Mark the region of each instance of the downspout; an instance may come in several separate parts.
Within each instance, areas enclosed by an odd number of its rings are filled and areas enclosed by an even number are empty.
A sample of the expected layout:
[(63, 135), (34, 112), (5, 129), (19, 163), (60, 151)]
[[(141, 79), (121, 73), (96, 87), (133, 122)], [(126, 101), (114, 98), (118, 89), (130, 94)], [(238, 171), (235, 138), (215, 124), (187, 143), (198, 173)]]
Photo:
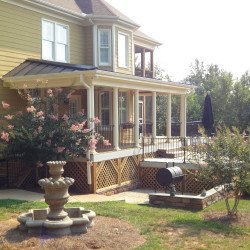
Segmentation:
[[(91, 170), (91, 165), (92, 167), (91, 161), (91, 157), (90, 150), (87, 150), (86, 156), (87, 164), (87, 182), (90, 186), (92, 184), (92, 180), (91, 175), (92, 175)], [(87, 105), (91, 105), (89, 104), (91, 103), (90, 98), (91, 90), (89, 85), (84, 81), (84, 78), (82, 74), (80, 74), (80, 82), (87, 90)], [(91, 114), (88, 114), (88, 118), (90, 118)], [(87, 106), (89, 107), (91, 106)]]

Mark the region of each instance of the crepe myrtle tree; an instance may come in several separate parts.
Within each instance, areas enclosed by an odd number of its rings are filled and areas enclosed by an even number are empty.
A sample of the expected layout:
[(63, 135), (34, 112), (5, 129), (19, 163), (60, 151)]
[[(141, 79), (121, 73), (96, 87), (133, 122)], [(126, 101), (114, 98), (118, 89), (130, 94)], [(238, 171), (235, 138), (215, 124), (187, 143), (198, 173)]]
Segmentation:
[[(202, 129), (201, 132), (205, 143), (196, 145), (196, 152), (193, 156), (195, 157), (195, 161), (198, 166), (200, 171), (196, 173), (201, 179), (205, 180), (213, 186), (222, 188), (221, 193), (225, 200), (227, 211), (229, 216), (235, 216), (237, 213), (237, 209), (242, 193), (250, 187), (250, 139), (246, 136), (246, 132), (240, 133), (237, 128), (218, 127), (216, 130), (216, 136), (208, 138)], [(232, 205), (229, 203), (229, 199), (232, 198), (232, 194), (234, 198), (234, 201)]]
[(26, 106), (22, 111), (15, 112), (11, 109), (11, 105), (2, 100), (2, 104), (3, 110), (0, 115), (1, 123), (1, 143), (4, 144), (2, 154), (6, 157), (10, 157), (18, 155), (29, 162), (38, 167), (42, 167), (47, 161), (54, 160), (67, 160), (86, 155), (86, 152), (90, 149), (95, 149), (98, 142), (106, 145), (110, 145), (109, 141), (104, 138), (87, 127), (87, 123), (92, 122), (97, 123), (101, 121), (96, 117), (91, 121), (87, 121), (86, 115), (82, 111), (71, 117), (65, 110), (68, 110), (69, 97), (73, 94), (74, 90), (69, 88), (62, 88), (46, 89), (43, 99), (40, 95), (32, 95), (32, 93), (39, 93), (40, 89), (36, 91), (26, 88), (18, 91), (21, 97), (25, 100)]

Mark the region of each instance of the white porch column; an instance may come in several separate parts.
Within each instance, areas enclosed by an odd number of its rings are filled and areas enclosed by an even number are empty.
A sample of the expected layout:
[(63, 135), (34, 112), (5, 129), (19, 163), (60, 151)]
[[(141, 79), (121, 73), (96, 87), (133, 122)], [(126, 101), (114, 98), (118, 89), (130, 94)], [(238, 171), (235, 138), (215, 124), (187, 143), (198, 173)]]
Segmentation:
[(186, 95), (181, 95), (180, 102), (180, 137), (186, 137)]
[(167, 112), (166, 117), (167, 117), (166, 126), (166, 134), (168, 138), (171, 138), (171, 94), (168, 94), (167, 99), (167, 110), (166, 108)]
[(153, 122), (152, 129), (152, 137), (155, 138), (156, 138), (157, 134), (156, 129), (157, 126), (156, 121), (156, 92), (153, 92), (152, 99), (152, 124)]
[(119, 108), (118, 110), (119, 105), (118, 98), (119, 98), (118, 93), (118, 89), (119, 88), (115, 87), (113, 89), (113, 126), (114, 124), (113, 137), (114, 149), (116, 150), (120, 150), (119, 145), (119, 117)]
[(135, 147), (140, 147), (139, 142), (139, 90), (135, 90), (134, 93), (134, 121), (135, 125), (134, 130), (135, 128), (134, 135)]
[[(90, 118), (88, 119), (93, 120), (95, 114), (94, 107), (94, 87), (92, 84), (87, 91), (87, 105), (88, 103), (87, 112), (87, 118)], [(95, 154), (96, 152), (96, 150), (94, 149), (94, 145), (91, 144), (91, 141), (90, 143), (90, 154)], [(93, 121), (92, 121), (90, 122), (89, 123), (89, 127), (93, 132), (95, 129), (95, 125)], [(92, 147), (93, 145), (93, 148), (91, 148)], [(91, 159), (91, 156), (90, 157)]]

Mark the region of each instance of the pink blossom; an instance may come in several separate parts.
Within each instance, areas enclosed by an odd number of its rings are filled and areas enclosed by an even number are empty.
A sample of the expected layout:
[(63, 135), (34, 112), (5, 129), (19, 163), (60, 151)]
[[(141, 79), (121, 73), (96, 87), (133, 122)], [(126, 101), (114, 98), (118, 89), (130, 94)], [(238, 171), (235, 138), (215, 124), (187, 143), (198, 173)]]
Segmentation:
[(47, 92), (48, 94), (52, 94), (53, 93), (52, 89), (48, 89)]
[(71, 96), (75, 91), (72, 91), (65, 97), (70, 98)]
[(6, 103), (7, 102), (2, 101), (2, 104), (3, 108), (8, 109), (6, 108), (10, 107), (10, 104)]
[(37, 119), (43, 120), (46, 118), (43, 116), (42, 116)]
[(83, 129), (86, 123), (86, 121), (82, 121), (84, 122), (78, 124), (79, 128), (82, 129)]
[(50, 115), (50, 118), (56, 120), (58, 120), (58, 116), (52, 115)]
[(33, 106), (29, 106), (31, 107), (27, 107), (27, 112), (31, 112), (36, 111), (36, 108)]
[(31, 102), (33, 99), (32, 97), (28, 97), (27, 100)]
[(43, 129), (40, 125), (38, 128), (37, 128), (39, 132)]
[(43, 115), (43, 111), (41, 111), (37, 112), (38, 117), (39, 116), (42, 116)]
[(1, 139), (6, 140), (4, 141), (9, 142), (9, 133), (5, 133), (4, 130), (1, 134)]
[(8, 120), (14, 119), (12, 118), (15, 116), (11, 115), (7, 114), (9, 115), (3, 116)]
[(65, 149), (65, 147), (57, 147), (58, 154), (59, 153), (60, 153), (64, 151)]
[(11, 130), (15, 127), (13, 125), (9, 125), (6, 127), (10, 130)]
[(87, 133), (91, 131), (91, 129), (85, 129), (84, 128), (83, 133)]
[(37, 162), (37, 167), (43, 167), (43, 162), (42, 164), (39, 160), (39, 162)]
[(62, 118), (63, 119), (66, 121), (67, 120), (69, 120), (69, 118), (65, 113)]
[(95, 117), (93, 120), (94, 123), (96, 124), (101, 122), (98, 117)]
[(80, 137), (78, 140), (77, 138), (77, 143), (81, 143), (82, 139)]
[(71, 125), (70, 130), (75, 131), (76, 131), (80, 128), (76, 125), (72, 124), (72, 127)]
[(112, 144), (108, 141), (110, 140), (103, 140), (103, 144), (106, 146), (110, 146)]
[(53, 94), (49, 94), (49, 97), (53, 97)]
[(38, 134), (37, 130), (36, 132), (35, 130), (33, 133), (34, 136), (37, 136)]

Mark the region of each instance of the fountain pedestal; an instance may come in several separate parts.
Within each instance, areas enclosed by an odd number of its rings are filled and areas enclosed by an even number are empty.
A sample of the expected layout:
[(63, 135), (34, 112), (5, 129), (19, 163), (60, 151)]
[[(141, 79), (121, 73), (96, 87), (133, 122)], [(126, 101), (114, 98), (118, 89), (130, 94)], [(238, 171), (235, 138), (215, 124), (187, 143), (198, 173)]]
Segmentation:
[(68, 201), (69, 197), (68, 190), (69, 186), (74, 183), (74, 179), (67, 177), (62, 177), (63, 172), (63, 166), (67, 163), (63, 161), (58, 161), (52, 162), (47, 162), (50, 168), (49, 172), (52, 177), (39, 180), (39, 184), (45, 191), (45, 202), (49, 205), (49, 209), (32, 209), (27, 213), (20, 215), (17, 219), (20, 223), (19, 229), (21, 230), (28, 231), (28, 233), (45, 233), (51, 235), (68, 235), (74, 233), (87, 233), (87, 228), (93, 225), (92, 219), (96, 216), (95, 212), (90, 210), (86, 210), (82, 207), (68, 208), (63, 207)]

